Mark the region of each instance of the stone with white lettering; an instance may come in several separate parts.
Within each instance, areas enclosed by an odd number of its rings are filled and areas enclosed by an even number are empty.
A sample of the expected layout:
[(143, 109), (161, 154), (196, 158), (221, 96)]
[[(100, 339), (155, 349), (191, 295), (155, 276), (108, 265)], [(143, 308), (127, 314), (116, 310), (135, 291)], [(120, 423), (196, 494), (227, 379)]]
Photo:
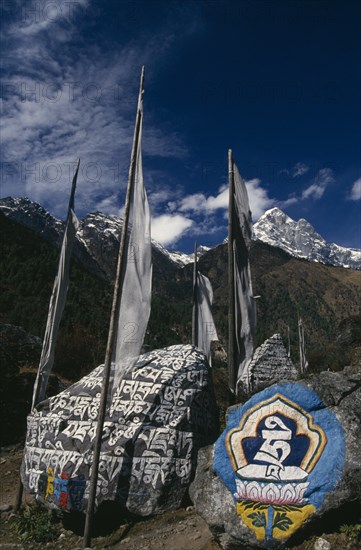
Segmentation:
[[(146, 516), (179, 507), (194, 473), (197, 450), (217, 438), (218, 415), (213, 392), (210, 368), (203, 353), (192, 346), (172, 346), (142, 355), (133, 369), (124, 376), (109, 405), (104, 427), (104, 436), (101, 449), (96, 497), (96, 507), (104, 500), (116, 500), (133, 513)], [(22, 477), (25, 487), (47, 506), (76, 511), (85, 511), (87, 503), (101, 387), (103, 366), (100, 366), (78, 382), (59, 394), (39, 404), (28, 417), (27, 436), (22, 472)]]

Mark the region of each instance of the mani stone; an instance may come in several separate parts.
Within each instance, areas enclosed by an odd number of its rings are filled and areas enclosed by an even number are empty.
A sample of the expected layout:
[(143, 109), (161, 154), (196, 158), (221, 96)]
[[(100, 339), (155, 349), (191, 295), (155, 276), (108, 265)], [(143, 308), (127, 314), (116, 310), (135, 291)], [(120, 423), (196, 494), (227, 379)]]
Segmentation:
[[(302, 381), (278, 383), (254, 395), (243, 405), (230, 407), (227, 412), (227, 427), (216, 443), (200, 450), (195, 478), (189, 492), (196, 511), (207, 523), (214, 536), (224, 550), (264, 548), (273, 549), (302, 544), (302, 540), (320, 532), (330, 517), (337, 517), (338, 521), (346, 523), (349, 512), (359, 509), (361, 502), (361, 455), (359, 451), (361, 436), (361, 368), (346, 367), (342, 372), (327, 371), (315, 374)], [(260, 476), (247, 480), (240, 470), (237, 457), (234, 466), (228, 449), (232, 449), (233, 434), (242, 434), (242, 430), (247, 431), (240, 439), (243, 450), (235, 449), (236, 455), (250, 457), (249, 463), (257, 463), (255, 452), (262, 450), (270, 454), (278, 448), (277, 457), (286, 466), (268, 473), (276, 478), (278, 472), (280, 481), (264, 481), (265, 477)], [(312, 447), (316, 458), (306, 466), (308, 475), (305, 479), (282, 481), (282, 475), (294, 464), (304, 465), (296, 461), (310, 453), (314, 436), (321, 445)], [(292, 425), (286, 415), (296, 419), (297, 430), (293, 427), (293, 436), (279, 436), (286, 428), (274, 419), (278, 416), (289, 429)], [(266, 541), (266, 529), (270, 523), (274, 527), (278, 522), (278, 529), (268, 530), (274, 540)], [(292, 451), (293, 444), (301, 455), (291, 453), (284, 462), (288, 443)], [(277, 437), (269, 438), (271, 429), (276, 429)], [(279, 398), (284, 399), (284, 416), (280, 405)], [(229, 419), (238, 414), (233, 426)], [(273, 516), (270, 520), (269, 507), (273, 506)], [(309, 434), (302, 443), (302, 432)], [(258, 459), (259, 468), (266, 462)], [(254, 447), (256, 440), (253, 436), (258, 437), (260, 442)], [(270, 404), (273, 398), (275, 409)]]
[[(96, 508), (104, 501), (115, 501), (131, 513), (146, 516), (179, 508), (195, 471), (197, 453), (200, 447), (214, 442), (218, 434), (218, 414), (214, 396), (210, 369), (204, 353), (191, 345), (176, 345), (141, 355), (134, 367), (124, 375), (109, 404), (104, 426), (96, 498)], [(103, 364), (59, 394), (40, 403), (28, 417), (26, 442), (22, 472), (22, 479), (26, 489), (36, 495), (36, 499), (48, 507), (72, 511), (85, 512), (87, 504), (103, 371)]]
[[(279, 381), (286, 380), (297, 380), (298, 376), (298, 372), (288, 355), (280, 334), (274, 334), (255, 350), (251, 361), (248, 368), (248, 376), (251, 393), (259, 391)], [(243, 376), (240, 381), (241, 389), (246, 389), (245, 381)]]

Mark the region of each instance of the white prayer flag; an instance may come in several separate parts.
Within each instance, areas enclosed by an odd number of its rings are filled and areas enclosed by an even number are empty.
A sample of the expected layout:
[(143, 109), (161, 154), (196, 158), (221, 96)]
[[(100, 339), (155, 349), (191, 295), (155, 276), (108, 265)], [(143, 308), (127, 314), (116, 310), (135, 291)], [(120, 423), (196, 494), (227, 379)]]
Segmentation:
[(124, 373), (132, 368), (139, 357), (144, 340), (151, 309), (152, 265), (151, 236), (151, 216), (146, 192), (143, 181), (142, 160), (142, 133), (143, 111), (142, 90), (139, 97), (138, 107), (141, 117), (138, 138), (136, 144), (136, 164), (130, 198), (129, 222), (121, 281), (121, 295), (119, 308), (116, 315), (115, 336), (112, 359), (113, 373), (113, 391), (117, 388)]
[(74, 200), (76, 183), (79, 169), (79, 161), (73, 179), (67, 219), (60, 255), (57, 274), (54, 283), (49, 306), (47, 322), (38, 372), (33, 391), (32, 408), (38, 403), (45, 399), (47, 385), (49, 376), (53, 367), (55, 351), (60, 322), (66, 301), (69, 279), (70, 261), (76, 233), (79, 225), (78, 220), (74, 212)]
[(211, 309), (213, 301), (213, 292), (211, 284), (208, 278), (198, 271), (197, 273), (196, 302), (195, 306), (197, 309), (196, 315), (197, 323), (197, 347), (204, 351), (207, 357), (209, 363), (211, 366), (211, 342), (218, 340), (217, 333)]
[(248, 388), (249, 385), (248, 374), (248, 367), (252, 357), (254, 349), (254, 341), (256, 326), (256, 305), (253, 296), (249, 254), (251, 244), (252, 230), (252, 220), (247, 191), (245, 183), (241, 176), (235, 163), (233, 161), (234, 187), (234, 197), (233, 241), (232, 245), (234, 260), (235, 308), (235, 334), (236, 344), (235, 355), (236, 369), (238, 366), (237, 382), (242, 379)]
[(298, 321), (299, 343), (300, 365), (300, 370), (302, 374), (304, 374), (308, 368), (308, 364), (305, 353), (305, 347), (304, 328), (302, 318), (299, 317)]

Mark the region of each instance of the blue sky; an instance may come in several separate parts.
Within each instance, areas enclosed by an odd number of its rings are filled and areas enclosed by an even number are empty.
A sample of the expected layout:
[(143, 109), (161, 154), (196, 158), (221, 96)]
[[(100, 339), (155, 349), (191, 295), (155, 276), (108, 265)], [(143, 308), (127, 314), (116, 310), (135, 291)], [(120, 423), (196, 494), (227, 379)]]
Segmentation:
[(154, 237), (170, 248), (191, 251), (194, 241), (210, 246), (223, 241), (227, 230), (227, 150), (231, 147), (242, 176), (246, 179), (254, 221), (267, 209), (277, 205), (294, 219), (306, 218), (326, 240), (350, 247), (361, 247), (360, 111), (360, 5), (358, 1), (238, 0), (43, 0), (2, 0), (2, 63), (1, 196), (26, 196), (39, 202), (58, 218), (65, 215), (73, 166), (77, 157), (82, 158), (75, 206), (79, 217), (96, 210), (118, 215), (124, 201), (141, 65), (146, 65), (143, 154), (145, 181), (152, 210)]

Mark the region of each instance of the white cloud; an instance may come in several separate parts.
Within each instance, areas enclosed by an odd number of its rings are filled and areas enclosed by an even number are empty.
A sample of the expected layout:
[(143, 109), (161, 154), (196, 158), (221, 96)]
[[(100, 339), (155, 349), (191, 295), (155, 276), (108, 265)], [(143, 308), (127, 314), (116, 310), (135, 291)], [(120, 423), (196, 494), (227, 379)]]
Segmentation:
[[(205, 206), (207, 199), (205, 195), (201, 193), (196, 194), (188, 195), (181, 199), (179, 206), (179, 211), (184, 212), (191, 211), (196, 212), (205, 210)], [(175, 204), (171, 203), (172, 208)]]
[(125, 208), (119, 206), (119, 198), (115, 193), (110, 196), (102, 199), (96, 205), (96, 210), (111, 215), (119, 217), (123, 217)]
[(309, 171), (310, 167), (304, 163), (300, 162), (299, 162), (293, 167), (292, 172), (292, 177), (298, 177), (303, 175)]
[(229, 197), (229, 193), (228, 186), (222, 186), (219, 190), (218, 195), (214, 197), (212, 196), (208, 197), (206, 201), (205, 206), (206, 210), (212, 212), (216, 210), (221, 209), (228, 208)]
[(282, 208), (286, 208), (291, 205), (296, 203), (299, 202), (300, 199), (295, 194), (291, 194), (287, 199), (280, 201), (276, 201), (276, 206), (282, 209)]
[[(4, 30), (5, 44), (11, 44), (4, 53), (5, 71), (3, 79), (2, 120), (1, 126), (2, 145), (1, 158), (3, 170), (2, 194), (25, 195), (47, 206), (54, 215), (63, 216), (66, 211), (72, 175), (69, 171), (69, 163), (80, 157), (81, 161), (76, 200), (79, 215), (98, 208), (113, 212), (117, 209), (103, 197), (109, 197), (126, 188), (139, 80), (140, 67), (155, 58), (161, 58), (168, 51), (169, 43), (162, 40), (161, 33), (144, 47), (143, 43), (133, 41), (106, 53), (95, 43), (85, 43), (77, 25), (78, 21), (77, 13), (87, 6), (89, 0), (48, 2), (49, 11), (39, 15), (36, 10), (42, 9), (42, 3), (34, 0), (24, 10), (18, 9), (18, 18), (9, 28)], [(147, 112), (145, 95), (145, 120), (143, 136), (143, 152), (148, 155), (181, 159), (189, 154), (181, 136), (166, 123), (160, 124)]]
[(33, 36), (49, 28), (59, 30), (56, 28), (72, 22), (80, 8), (85, 8), (88, 4), (90, 0), (59, 0), (48, 2), (39, 2), (39, 0), (30, 1), (20, 4), (18, 8), (18, 20), (13, 24), (11, 29), (12, 33), (18, 36)]
[[(228, 210), (229, 196), (228, 186), (221, 186), (216, 196), (212, 196), (206, 197), (203, 193), (199, 193), (187, 196), (182, 199), (179, 204), (179, 211), (183, 212), (192, 211), (198, 213), (211, 213), (221, 209)], [(256, 178), (245, 182), (247, 188), (250, 206), (253, 219), (256, 220), (269, 208), (275, 205), (275, 199), (270, 198), (266, 189), (261, 186), (261, 181)]]
[(255, 221), (268, 209), (275, 205), (276, 201), (268, 196), (267, 189), (261, 186), (261, 181), (257, 178), (245, 182), (248, 192), (250, 208), (252, 215), (253, 221)]
[(228, 187), (222, 186), (216, 196), (211, 196), (207, 197), (202, 193), (198, 193), (186, 196), (180, 201), (179, 206), (179, 210), (182, 212), (192, 211), (201, 213), (202, 212), (207, 213), (215, 211), (221, 209), (228, 208)]
[(351, 200), (356, 201), (361, 200), (361, 178), (358, 178), (353, 184), (350, 194), (348, 198)]
[(164, 214), (152, 219), (152, 238), (164, 245), (172, 244), (179, 240), (183, 235), (193, 224), (192, 220), (182, 215), (178, 214), (171, 215), (169, 214)]
[(320, 199), (323, 195), (328, 185), (334, 182), (335, 180), (333, 172), (330, 168), (325, 168), (320, 170), (315, 178), (314, 183), (305, 189), (302, 193), (302, 199), (314, 198), (315, 199)]

